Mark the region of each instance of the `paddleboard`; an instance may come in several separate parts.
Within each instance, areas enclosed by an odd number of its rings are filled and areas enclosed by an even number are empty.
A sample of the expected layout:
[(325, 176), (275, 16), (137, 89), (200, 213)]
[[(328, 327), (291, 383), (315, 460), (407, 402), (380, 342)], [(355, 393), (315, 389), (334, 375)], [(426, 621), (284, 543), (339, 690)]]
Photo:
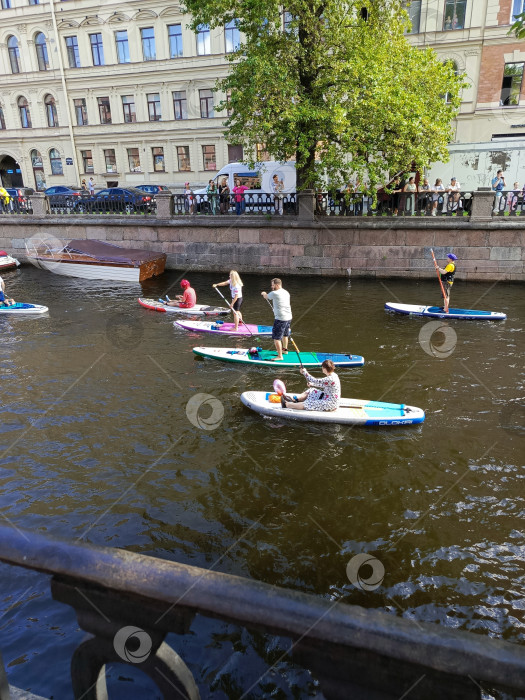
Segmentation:
[(198, 356), (222, 361), (260, 366), (300, 367), (301, 363), (306, 367), (320, 367), (323, 361), (328, 359), (332, 360), (337, 367), (344, 367), (363, 366), (364, 358), (358, 355), (314, 352), (302, 352), (298, 355), (295, 351), (283, 355), (283, 361), (272, 361), (277, 355), (276, 350), (268, 350), (258, 349), (255, 354), (246, 349), (201, 347), (194, 347), (193, 352)]
[(449, 312), (445, 313), (443, 307), (425, 306), (395, 303), (385, 303), (385, 310), (403, 314), (447, 319), (482, 320), (494, 321), (506, 319), (506, 314), (499, 312), (452, 308), (449, 308)]
[(48, 307), (40, 305), (31, 304), (25, 303), (20, 303), (18, 302), (10, 306), (0, 306), (0, 313), (9, 314), (39, 314), (44, 313), (48, 311)]
[(333, 423), (345, 425), (388, 426), (408, 425), (422, 423), (426, 417), (422, 409), (406, 405), (345, 398), (341, 398), (339, 408), (334, 411), (312, 411), (284, 408), (278, 403), (268, 401), (270, 394), (266, 392), (249, 391), (241, 394), (241, 400), (244, 405), (258, 413), (267, 416), (302, 421), (324, 423)]
[(220, 307), (197, 304), (190, 308), (183, 308), (176, 306), (168, 306), (160, 302), (153, 299), (143, 298), (139, 298), (138, 303), (145, 308), (146, 308), (160, 312), (166, 312), (187, 314), (196, 315), (202, 315), (211, 316), (228, 314), (231, 310), (226, 307)]
[(235, 331), (235, 323), (228, 323), (219, 320), (215, 322), (193, 321), (175, 321), (174, 324), (188, 330), (218, 334), (240, 336), (270, 336), (272, 333), (272, 326), (267, 326), (247, 324), (247, 327), (241, 323), (237, 331)]

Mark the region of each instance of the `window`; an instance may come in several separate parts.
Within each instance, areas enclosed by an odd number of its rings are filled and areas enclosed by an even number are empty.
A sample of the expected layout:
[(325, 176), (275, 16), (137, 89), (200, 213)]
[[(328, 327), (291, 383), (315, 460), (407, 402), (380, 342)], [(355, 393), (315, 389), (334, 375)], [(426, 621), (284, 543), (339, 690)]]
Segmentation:
[(51, 171), (52, 175), (63, 175), (63, 169), (61, 157), (59, 151), (56, 149), (51, 149), (49, 152), (49, 156), (51, 167)]
[(446, 0), (445, 6), (444, 23), (443, 29), (446, 31), (449, 30), (463, 29), (465, 26), (466, 0)]
[(41, 31), (35, 37), (35, 43), (38, 65), (40, 71), (45, 71), (49, 69), (49, 62), (45, 36)]
[(116, 159), (115, 154), (115, 149), (105, 149), (104, 152), (105, 163), (106, 173), (117, 173)]
[(522, 82), (524, 67), (525, 63), (505, 63), (500, 102), (500, 106), (517, 106), (519, 105)]
[(117, 57), (118, 63), (129, 63), (130, 61), (129, 46), (128, 41), (127, 30), (115, 31), (115, 37), (117, 53)]
[(176, 24), (174, 25), (168, 25), (168, 36), (169, 42), (170, 58), (183, 57), (182, 35), (181, 24)]
[(226, 102), (227, 106), (226, 110), (227, 112), (227, 116), (230, 117), (233, 115), (233, 109), (231, 105), (231, 91), (227, 91), (226, 96)]
[(92, 150), (82, 150), (81, 154), (83, 165), (83, 170), (85, 174), (93, 173), (94, 169), (92, 155)]
[(213, 93), (211, 89), (205, 89), (199, 90), (200, 104), (200, 110), (201, 118), (214, 118), (213, 101)]
[(291, 12), (285, 11), (283, 14), (283, 23), (284, 31), (289, 34), (292, 30), (291, 29), (291, 24), (293, 20), (293, 16)]
[(130, 173), (137, 172), (142, 172), (140, 161), (139, 150), (138, 148), (128, 148), (127, 151), (128, 157), (129, 171)]
[(98, 97), (97, 100), (99, 112), (100, 122), (102, 124), (112, 124), (111, 114), (111, 110), (109, 97)]
[(77, 126), (88, 125), (88, 118), (86, 105), (86, 101), (84, 98), (74, 99), (74, 104)]
[(154, 172), (165, 172), (164, 152), (162, 147), (153, 147), (152, 150), (153, 162)]
[[(447, 62), (449, 63), (450, 63), (453, 68), (454, 72), (456, 76), (459, 75), (459, 70), (456, 62), (451, 60)], [(444, 98), (446, 103), (450, 103), (451, 99), (450, 93), (446, 92)]]
[(122, 96), (122, 101), (124, 120), (125, 123), (129, 123), (136, 122), (136, 114), (135, 107), (134, 96)]
[(22, 128), (32, 128), (29, 106), (26, 97), (19, 97), (18, 101), (18, 105), (20, 120)]
[(270, 155), (266, 149), (266, 144), (257, 143), (256, 146), (256, 161), (259, 162), (270, 161)]
[(181, 171), (190, 171), (191, 169), (189, 149), (189, 146), (177, 146), (178, 170)]
[(409, 5), (405, 9), (407, 10), (411, 23), (411, 28), (408, 33), (411, 34), (415, 34), (419, 33), (420, 29), (421, 2), (422, 0), (411, 0)]
[(40, 0), (29, 0), (29, 5), (36, 5), (40, 4)]
[(176, 120), (187, 119), (187, 108), (186, 91), (175, 91), (173, 93), (174, 117)]
[(242, 162), (243, 158), (243, 147), (240, 145), (228, 145), (228, 163)]
[(161, 111), (160, 94), (155, 93), (153, 94), (147, 94), (148, 114), (150, 121), (161, 121)]
[(90, 39), (92, 56), (93, 64), (95, 66), (100, 66), (104, 65), (104, 58), (102, 37), (101, 33), (89, 34)]
[(6, 128), (6, 127), (3, 110), (0, 106), (0, 130), (5, 130)]
[(525, 0), (513, 0), (512, 17), (512, 22), (516, 21), (517, 16), (525, 11)]
[(141, 28), (141, 34), (143, 57), (144, 61), (149, 61), (156, 60), (155, 37), (153, 28)]
[(1, 8), (4, 9), (10, 9), (11, 7), (11, 0), (1, 0)]
[(240, 43), (240, 33), (238, 27), (238, 22), (235, 18), (225, 25), (225, 47), (226, 53), (230, 53), (238, 50)]
[(207, 55), (211, 53), (210, 30), (208, 25), (199, 25), (197, 28), (197, 55)]
[(47, 121), (49, 127), (58, 127), (59, 125), (57, 114), (56, 105), (54, 97), (48, 94), (44, 99)]
[(80, 64), (78, 44), (77, 36), (71, 36), (65, 38), (69, 67), (72, 68), (79, 68)]
[(203, 169), (206, 171), (213, 171), (217, 169), (216, 166), (215, 145), (202, 145), (203, 159)]
[(7, 41), (8, 50), (10, 62), (11, 70), (13, 74), (20, 73), (20, 55), (19, 50), (18, 41), (15, 36), (10, 36)]

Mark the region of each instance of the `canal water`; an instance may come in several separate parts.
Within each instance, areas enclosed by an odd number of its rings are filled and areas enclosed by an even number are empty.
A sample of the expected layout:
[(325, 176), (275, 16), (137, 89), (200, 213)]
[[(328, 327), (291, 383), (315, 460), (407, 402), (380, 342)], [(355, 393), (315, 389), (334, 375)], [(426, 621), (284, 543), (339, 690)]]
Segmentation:
[[(195, 358), (193, 346), (270, 346), (270, 339), (240, 340), (194, 334), (173, 327), (174, 315), (154, 313), (139, 306), (136, 297), (178, 293), (178, 274), (172, 271), (146, 283), (117, 285), (63, 278), (29, 267), (3, 274), (8, 292), (18, 300), (46, 304), (50, 312), (40, 317), (1, 318), (0, 510), (5, 524), (69, 540), (111, 546), (234, 574), (402, 616), (521, 643), (525, 642), (524, 609), (524, 373), (525, 299), (522, 285), (455, 283), (453, 305), (507, 312), (508, 320), (499, 323), (437, 322), (385, 313), (384, 302), (439, 303), (439, 286), (436, 282), (283, 278), (292, 298), (294, 339), (301, 350), (363, 354), (365, 367), (339, 371), (344, 396), (411, 404), (426, 409), (426, 422), (419, 426), (377, 429), (297, 424), (261, 417), (242, 406), (238, 396), (246, 389), (271, 390), (274, 377), (284, 379), (289, 391), (300, 391), (305, 384), (299, 372), (246, 368)], [(69, 668), (72, 652), (85, 637), (71, 609), (51, 600), (48, 576), (1, 565), (0, 647), (12, 684), (55, 699), (72, 698)], [(288, 646), (285, 640), (264, 637), (221, 622), (197, 617), (188, 636), (168, 638), (190, 667), (205, 698), (254, 697), (314, 697), (319, 690), (308, 674), (282, 659), (269, 674), (263, 674)], [(251, 323), (271, 324), (273, 314), (259, 292), (269, 289), (269, 277), (245, 276), (244, 317)], [(110, 669), (113, 697), (158, 697), (132, 668), (115, 666)], [(187, 273), (202, 304), (222, 301), (210, 286), (226, 276)], [(349, 580), (346, 567), (361, 552), (373, 558)]]

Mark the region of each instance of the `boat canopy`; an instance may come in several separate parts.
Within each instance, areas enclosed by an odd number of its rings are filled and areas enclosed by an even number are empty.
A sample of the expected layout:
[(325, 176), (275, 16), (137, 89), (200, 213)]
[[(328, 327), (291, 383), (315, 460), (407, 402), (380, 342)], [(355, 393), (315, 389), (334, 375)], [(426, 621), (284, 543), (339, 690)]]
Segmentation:
[(164, 253), (132, 248), (123, 248), (113, 244), (98, 240), (78, 240), (73, 240), (63, 248), (64, 252), (82, 254), (106, 262), (113, 262), (123, 264), (130, 264), (137, 268), (144, 263), (150, 261), (155, 260), (162, 256), (166, 257)]

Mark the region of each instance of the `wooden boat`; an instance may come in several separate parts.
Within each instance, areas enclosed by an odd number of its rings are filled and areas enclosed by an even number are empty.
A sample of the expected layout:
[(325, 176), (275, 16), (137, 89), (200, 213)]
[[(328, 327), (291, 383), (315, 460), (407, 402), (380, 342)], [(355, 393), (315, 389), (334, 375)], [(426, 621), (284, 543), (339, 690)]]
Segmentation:
[(54, 247), (42, 240), (38, 245), (26, 243), (27, 259), (35, 266), (52, 272), (61, 275), (91, 279), (100, 279), (118, 282), (140, 282), (164, 272), (166, 260), (166, 254), (152, 251), (130, 248), (123, 248), (113, 244), (97, 240), (75, 240), (60, 248)]
[(19, 261), (11, 256), (4, 250), (0, 250), (0, 272), (3, 271), (18, 267), (20, 265)]

